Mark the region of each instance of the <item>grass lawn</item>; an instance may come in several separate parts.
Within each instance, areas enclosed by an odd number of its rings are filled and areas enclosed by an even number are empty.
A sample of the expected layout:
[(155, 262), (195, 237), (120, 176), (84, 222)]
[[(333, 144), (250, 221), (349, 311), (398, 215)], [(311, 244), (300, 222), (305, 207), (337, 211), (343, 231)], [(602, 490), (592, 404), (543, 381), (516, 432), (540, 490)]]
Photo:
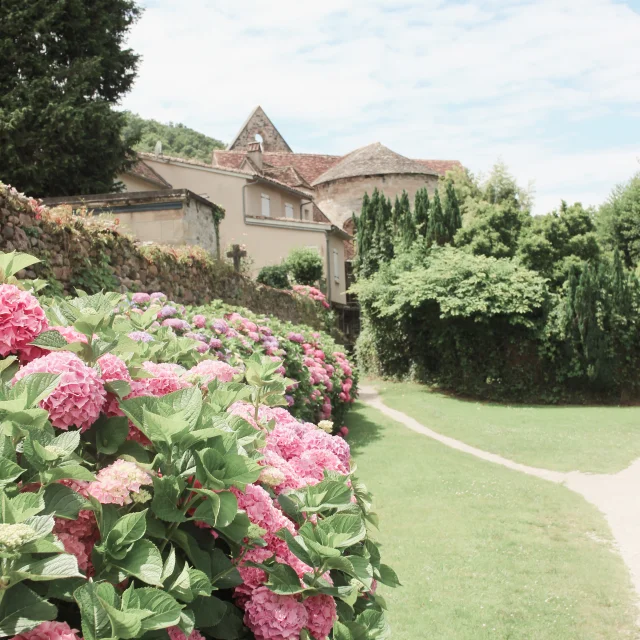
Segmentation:
[(358, 402), (347, 421), (350, 431), (348, 438), (362, 479), (374, 494), (381, 530), (378, 537), (383, 546), (383, 561), (394, 567), (404, 586), (395, 590), (381, 587), (381, 592), (387, 599), (393, 640), (508, 640), (615, 640), (636, 637), (634, 598), (626, 568), (618, 555), (611, 550), (611, 535), (600, 512), (568, 489), (485, 462), (456, 451), (409, 430)]
[(564, 406), (543, 406), (505, 405), (456, 399), (446, 395), (430, 391), (428, 387), (413, 383), (393, 383), (376, 381), (375, 385), (387, 405), (409, 415), (431, 429), (471, 445), (527, 465), (562, 471), (575, 470), (598, 473), (614, 473), (622, 470), (640, 455), (640, 407)]

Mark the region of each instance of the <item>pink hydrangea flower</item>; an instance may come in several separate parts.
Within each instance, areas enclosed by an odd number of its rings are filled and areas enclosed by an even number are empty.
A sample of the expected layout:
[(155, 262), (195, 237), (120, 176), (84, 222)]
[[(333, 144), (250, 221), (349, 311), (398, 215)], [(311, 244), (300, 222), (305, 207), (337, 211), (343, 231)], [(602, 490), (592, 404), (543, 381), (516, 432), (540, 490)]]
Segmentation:
[(159, 364), (151, 362), (144, 362), (142, 366), (144, 370), (153, 375), (153, 378), (143, 378), (132, 381), (132, 393), (127, 397), (151, 396), (160, 397), (169, 393), (192, 386), (191, 384), (182, 377), (185, 372), (184, 368), (176, 364), (165, 363)]
[(193, 315), (192, 321), (194, 325), (198, 328), (204, 328), (206, 325), (206, 318), (204, 315), (198, 314), (194, 316)]
[(46, 621), (31, 630), (15, 636), (12, 640), (83, 640), (78, 635), (78, 630), (70, 628), (67, 622)]
[(35, 297), (13, 285), (3, 284), (0, 287), (0, 356), (4, 357), (25, 347), (49, 326), (44, 312)]
[(327, 595), (318, 595), (305, 599), (303, 603), (308, 615), (308, 621), (306, 626), (316, 640), (326, 640), (333, 627), (334, 623), (337, 618), (336, 603), (332, 597)]
[(203, 360), (186, 373), (189, 378), (196, 376), (202, 379), (205, 385), (216, 379), (222, 382), (231, 382), (238, 371), (228, 364), (217, 360)]
[(142, 304), (147, 303), (151, 301), (151, 297), (148, 293), (138, 292), (133, 294), (132, 298), (132, 302), (136, 304)]
[(199, 630), (194, 629), (189, 636), (188, 639), (182, 630), (178, 626), (175, 626), (167, 628), (167, 632), (171, 640), (205, 640), (204, 636), (198, 631)]
[(130, 382), (132, 378), (124, 361), (116, 355), (108, 353), (98, 358), (97, 362), (100, 367), (101, 373), (101, 378), (106, 382), (110, 382), (116, 380), (120, 380)]
[(133, 462), (118, 459), (111, 465), (99, 471), (95, 481), (91, 482), (87, 488), (87, 492), (103, 504), (114, 504), (123, 505), (132, 503), (130, 493), (139, 493), (141, 485), (147, 485), (152, 483), (150, 475)]
[(77, 558), (79, 568), (89, 577), (93, 575), (94, 571), (91, 561), (91, 553), (100, 536), (94, 512), (90, 510), (80, 510), (77, 520), (72, 520), (56, 517), (53, 531), (63, 544), (66, 551)]
[(41, 402), (39, 406), (48, 411), (50, 420), (54, 427), (66, 430), (71, 426), (76, 426), (84, 430), (88, 429), (99, 416), (106, 399), (106, 394), (103, 384), (96, 371), (84, 364), (80, 358), (71, 352), (60, 351), (50, 353), (29, 363), (18, 371), (14, 378), (14, 382), (34, 373), (48, 373), (61, 374), (60, 382), (52, 394)]
[(272, 592), (265, 586), (256, 588), (245, 604), (245, 613), (244, 620), (247, 627), (254, 633), (256, 640), (299, 640), (302, 629), (308, 624), (308, 613), (304, 605), (293, 596), (278, 595)]

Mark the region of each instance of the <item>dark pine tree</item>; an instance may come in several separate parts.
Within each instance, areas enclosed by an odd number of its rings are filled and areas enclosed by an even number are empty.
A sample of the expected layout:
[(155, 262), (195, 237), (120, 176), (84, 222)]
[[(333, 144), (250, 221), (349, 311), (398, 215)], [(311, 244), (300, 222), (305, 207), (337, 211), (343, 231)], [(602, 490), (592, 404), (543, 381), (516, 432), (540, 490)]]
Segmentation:
[(445, 207), (444, 211), (445, 215), (445, 225), (448, 237), (447, 241), (452, 243), (456, 233), (462, 226), (462, 222), (459, 204), (457, 198), (452, 180), (448, 179), (446, 183), (446, 192)]
[(139, 56), (124, 45), (130, 28), (141, 13), (134, 0), (1, 0), (0, 6), (0, 175), (4, 181), (31, 195), (40, 197), (95, 193), (112, 191), (115, 176), (131, 162), (131, 145), (136, 141), (123, 139), (122, 130), (126, 123), (126, 116), (112, 108), (133, 85)]
[(427, 229), (427, 243), (432, 244), (443, 245), (447, 240), (447, 230), (445, 225), (444, 214), (438, 190), (436, 187), (434, 195), (429, 217)]
[(427, 187), (417, 190), (414, 202), (414, 224), (415, 232), (418, 237), (426, 238), (429, 218), (429, 209), (430, 205)]

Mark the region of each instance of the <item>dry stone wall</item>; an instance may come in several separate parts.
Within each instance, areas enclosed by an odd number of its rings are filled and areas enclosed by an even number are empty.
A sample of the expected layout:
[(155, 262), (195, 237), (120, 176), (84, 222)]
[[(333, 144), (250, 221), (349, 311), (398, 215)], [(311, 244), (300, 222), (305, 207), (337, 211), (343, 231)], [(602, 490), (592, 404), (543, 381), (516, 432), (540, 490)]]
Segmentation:
[(151, 292), (162, 291), (172, 300), (186, 304), (201, 304), (215, 299), (248, 308), (256, 313), (273, 315), (283, 320), (307, 325), (319, 329), (324, 325), (319, 309), (313, 301), (294, 294), (258, 284), (235, 271), (225, 263), (216, 260), (199, 247), (171, 247), (148, 243), (139, 243), (119, 229), (115, 218), (72, 215), (70, 208), (49, 209), (0, 183), (0, 252), (26, 251), (43, 261), (18, 276), (47, 279), (57, 293), (71, 294), (76, 287), (91, 292), (102, 289)]

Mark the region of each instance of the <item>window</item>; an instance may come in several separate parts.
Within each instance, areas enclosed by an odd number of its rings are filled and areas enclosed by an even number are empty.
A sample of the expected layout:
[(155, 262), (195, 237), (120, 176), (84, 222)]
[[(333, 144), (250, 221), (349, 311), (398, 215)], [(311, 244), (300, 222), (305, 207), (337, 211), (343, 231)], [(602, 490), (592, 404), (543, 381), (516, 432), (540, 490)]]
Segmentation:
[(340, 272), (339, 257), (339, 253), (337, 249), (333, 249), (333, 268), (334, 282), (339, 283), (340, 281)]
[(289, 203), (285, 203), (285, 217), (288, 218), (294, 218), (294, 214), (293, 205)]
[(264, 217), (270, 217), (270, 197), (265, 194), (261, 194), (261, 215)]

